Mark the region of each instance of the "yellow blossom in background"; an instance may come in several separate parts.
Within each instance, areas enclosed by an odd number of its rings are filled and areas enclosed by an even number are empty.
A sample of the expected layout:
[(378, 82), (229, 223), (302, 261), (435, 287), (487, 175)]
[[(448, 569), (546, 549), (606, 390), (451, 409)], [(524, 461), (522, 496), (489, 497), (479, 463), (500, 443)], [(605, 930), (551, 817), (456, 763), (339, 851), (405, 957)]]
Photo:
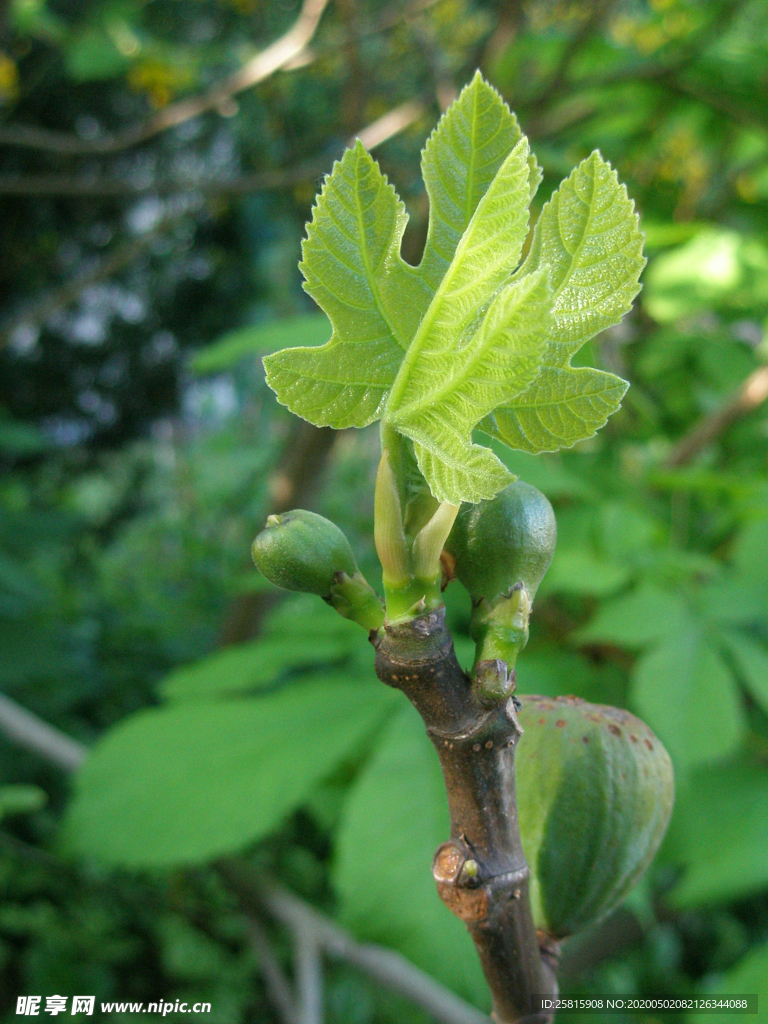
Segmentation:
[(158, 109), (166, 105), (180, 92), (191, 85), (193, 77), (190, 71), (148, 58), (136, 64), (127, 73), (128, 85), (133, 91), (146, 94), (152, 106)]
[(15, 101), (18, 95), (19, 84), (18, 71), (16, 62), (6, 54), (0, 51), (0, 103), (5, 104)]

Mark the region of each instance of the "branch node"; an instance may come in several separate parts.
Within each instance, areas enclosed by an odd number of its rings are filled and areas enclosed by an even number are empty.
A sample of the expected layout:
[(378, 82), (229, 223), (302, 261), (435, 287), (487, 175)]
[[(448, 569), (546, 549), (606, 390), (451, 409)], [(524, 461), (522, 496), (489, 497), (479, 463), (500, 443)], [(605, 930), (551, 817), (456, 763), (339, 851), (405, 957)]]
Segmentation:
[(480, 661), (476, 663), (473, 679), (473, 690), (479, 701), (485, 706), (492, 707), (509, 698), (516, 688), (516, 673), (514, 668), (510, 668), (505, 661), (497, 658)]

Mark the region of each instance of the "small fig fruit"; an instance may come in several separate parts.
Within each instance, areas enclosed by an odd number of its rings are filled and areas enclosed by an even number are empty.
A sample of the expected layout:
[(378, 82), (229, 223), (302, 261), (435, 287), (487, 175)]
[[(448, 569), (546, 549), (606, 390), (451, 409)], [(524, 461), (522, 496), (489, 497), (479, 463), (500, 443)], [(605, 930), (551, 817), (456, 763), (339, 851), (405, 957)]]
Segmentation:
[(257, 567), (268, 580), (284, 589), (313, 593), (328, 599), (337, 573), (343, 573), (351, 577), (359, 572), (351, 547), (345, 535), (335, 524), (321, 516), (301, 509), (268, 517), (266, 528), (258, 534), (252, 545), (252, 558)]
[(461, 508), (445, 547), (455, 560), (454, 574), (466, 587), (474, 601), (484, 598), (489, 601), (521, 582), (532, 602), (539, 585), (553, 557), (556, 539), (556, 523), (553, 509), (546, 497), (532, 485), (518, 480), (509, 485), (492, 499)]
[(567, 936), (602, 918), (620, 902), (647, 869), (661, 843), (670, 817), (675, 793), (671, 760), (659, 740), (643, 722), (622, 709), (588, 703), (573, 697), (548, 698), (524, 695), (518, 717), (524, 731), (516, 750), (516, 786), (522, 842), (531, 872), (531, 898), (536, 927), (556, 938)]
[(265, 527), (252, 543), (252, 557), (257, 567), (268, 580), (284, 589), (318, 594), (341, 615), (356, 622), (368, 631), (381, 628), (384, 616), (382, 603), (358, 568), (347, 538), (334, 523), (315, 513), (299, 509), (278, 515), (269, 516)]

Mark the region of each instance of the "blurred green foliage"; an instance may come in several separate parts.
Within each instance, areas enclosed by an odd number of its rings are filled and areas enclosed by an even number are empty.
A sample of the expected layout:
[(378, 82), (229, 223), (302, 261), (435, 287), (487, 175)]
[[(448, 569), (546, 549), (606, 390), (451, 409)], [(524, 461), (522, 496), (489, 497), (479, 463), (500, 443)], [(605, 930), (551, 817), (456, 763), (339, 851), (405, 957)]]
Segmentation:
[[(670, 833), (649, 877), (621, 911), (635, 923), (621, 944), (607, 926), (566, 946), (563, 988), (622, 993), (768, 992), (768, 412), (756, 397), (681, 461), (675, 444), (720, 409), (768, 357), (768, 118), (765, 107), (768, 9), (762, 0), (440, 0), (430, 5), (334, 0), (304, 60), (205, 115), (111, 153), (97, 145), (229, 75), (293, 22), (298, 6), (255, 1), (12, 0), (0, 15), (0, 142), (2, 337), (0, 356), (0, 686), (11, 697), (96, 750), (74, 786), (37, 756), (0, 742), (0, 1020), (15, 1018), (16, 994), (93, 991), (99, 999), (206, 998), (220, 1022), (274, 1021), (241, 908), (210, 859), (239, 851), (364, 937), (391, 945), (481, 1007), (486, 993), (465, 934), (433, 894), (428, 861), (447, 827), (436, 765), (412, 711), (375, 683), (365, 638), (320, 603), (281, 599), (248, 565), (250, 541), (274, 507), (303, 504), (337, 521), (348, 533), (363, 571), (373, 573), (371, 523), (376, 437), (366, 431), (329, 440), (295, 424), (265, 388), (259, 356), (289, 344), (322, 344), (329, 329), (300, 290), (299, 245), (317, 183), (352, 134), (408, 99), (424, 102), (422, 115), (375, 153), (410, 209), (405, 253), (415, 263), (423, 245), (427, 209), (418, 169), (418, 152), (443, 105), (479, 66), (515, 109), (545, 170), (536, 209), (573, 165), (597, 146), (619, 171), (641, 213), (650, 259), (635, 312), (591, 343), (583, 359), (631, 381), (623, 409), (597, 437), (555, 457), (498, 451), (513, 471), (548, 494), (559, 517), (558, 553), (537, 597), (530, 643), (517, 665), (520, 689), (627, 706), (648, 721), (673, 754), (679, 793)], [(345, 967), (328, 968), (326, 1008), (330, 1024), (383, 1024), (424, 1018)], [(470, 660), (467, 596), (454, 583), (445, 593), (461, 659)], [(18, 140), (17, 125), (60, 133)], [(103, 862), (151, 866), (133, 873)]]

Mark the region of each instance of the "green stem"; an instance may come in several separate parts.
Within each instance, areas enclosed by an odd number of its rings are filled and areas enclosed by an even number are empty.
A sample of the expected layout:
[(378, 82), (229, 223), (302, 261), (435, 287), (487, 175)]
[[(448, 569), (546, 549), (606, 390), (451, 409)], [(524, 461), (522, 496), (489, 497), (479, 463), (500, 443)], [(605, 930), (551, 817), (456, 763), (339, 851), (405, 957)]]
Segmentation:
[(335, 578), (327, 602), (342, 616), (356, 622), (369, 631), (380, 629), (384, 621), (384, 610), (381, 600), (361, 573), (351, 576), (339, 571)]
[(407, 621), (421, 615), (426, 611), (436, 608), (442, 604), (442, 599), (440, 589), (440, 577), (429, 580), (413, 577), (399, 586), (395, 586), (384, 584), (387, 622), (392, 623)]
[(517, 655), (526, 645), (528, 638), (528, 627), (531, 604), (527, 590), (520, 584), (489, 602), (482, 598), (473, 609), (470, 624), (470, 633), (476, 645), (475, 665), (485, 661), (501, 660), (506, 663), (510, 672), (514, 670)]

